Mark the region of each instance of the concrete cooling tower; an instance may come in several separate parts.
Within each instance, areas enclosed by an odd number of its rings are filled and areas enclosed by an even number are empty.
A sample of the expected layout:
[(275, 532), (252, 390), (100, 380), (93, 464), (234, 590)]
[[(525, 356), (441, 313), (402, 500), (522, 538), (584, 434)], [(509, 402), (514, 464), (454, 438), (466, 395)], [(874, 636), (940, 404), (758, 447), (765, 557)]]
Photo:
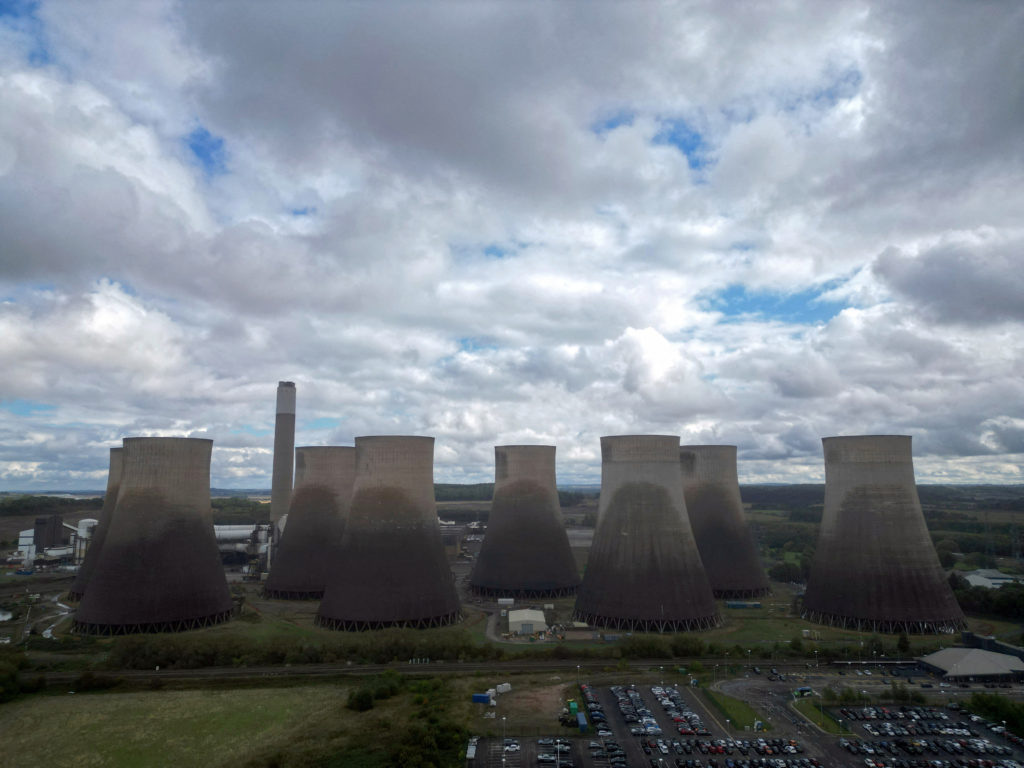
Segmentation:
[(198, 628), (228, 620), (232, 605), (213, 530), (210, 501), (210, 464), (212, 441), (203, 439), (138, 437), (123, 439), (121, 484), (104, 543), (76, 615), (75, 630), (87, 634), (115, 635), (139, 632), (167, 632)]
[(764, 595), (768, 592), (768, 580), (760, 562), (753, 536), (743, 516), (742, 500), (739, 489), (735, 446), (721, 445), (681, 446), (679, 453), (685, 500), (690, 522), (702, 561), (715, 596), (719, 598), (746, 598)]
[(318, 599), (322, 597), (328, 575), (337, 562), (339, 548), (350, 506), (355, 474), (355, 447), (301, 447), (296, 449), (295, 476), (287, 527), (283, 533), (265, 588), (266, 597), (281, 599)]
[(283, 516), (289, 512), (293, 481), (296, 405), (296, 391), (294, 382), (280, 381), (277, 390), (271, 498), (271, 521), (276, 526)]
[(471, 587), (475, 593), (491, 597), (516, 597), (533, 598), (566, 596), (575, 593), (580, 580), (561, 516), (555, 474), (555, 447), (539, 445), (495, 446), (495, 486), (487, 532), (470, 578)]
[(721, 622), (688, 519), (683, 493), (678, 437), (654, 435), (602, 437), (602, 480), (598, 522), (585, 573), (577, 598), (574, 617), (595, 626), (635, 631), (685, 631), (709, 629)]
[(910, 436), (884, 436), (824, 437), (826, 484), (824, 510), (820, 533), (804, 600), (805, 617), (819, 623), (865, 631), (923, 633), (950, 632), (965, 627), (963, 615), (941, 567), (925, 523), (916, 488), (912, 460)]
[(122, 465), (122, 447), (110, 448), (108, 479), (99, 520), (93, 531), (85, 556), (68, 594), (70, 600), (77, 601), (81, 600), (101, 552), (116, 502), (121, 479)]
[(433, 437), (356, 437), (356, 473), (350, 515), (335, 566), (331, 572), (316, 619), (317, 625), (338, 630), (367, 630), (393, 626), (428, 627), (447, 625), (460, 619), (459, 601), (442, 543), (433, 490)]

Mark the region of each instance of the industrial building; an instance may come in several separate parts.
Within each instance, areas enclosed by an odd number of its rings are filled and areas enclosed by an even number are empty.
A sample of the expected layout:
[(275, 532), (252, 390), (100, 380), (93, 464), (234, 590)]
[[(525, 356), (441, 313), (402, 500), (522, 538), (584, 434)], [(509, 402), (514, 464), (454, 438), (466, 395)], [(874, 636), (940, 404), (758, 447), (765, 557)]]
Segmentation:
[(555, 446), (535, 445), (495, 446), (495, 485), (487, 531), (470, 578), (471, 589), (478, 594), (491, 597), (557, 597), (574, 594), (580, 581), (561, 515), (555, 476)]
[(960, 573), (971, 587), (979, 586), (988, 589), (997, 589), (1008, 584), (1016, 584), (1024, 581), (1021, 577), (1010, 574), (1003, 573), (995, 569), (978, 569), (968, 572)]
[(1024, 680), (1024, 662), (1016, 656), (974, 648), (952, 647), (922, 657), (917, 660), (922, 667), (950, 682), (1007, 682)]
[(103, 545), (75, 617), (74, 630), (87, 634), (113, 635), (133, 633), (177, 631), (199, 628), (229, 619), (232, 605), (212, 526), (210, 499), (210, 465), (212, 440), (165, 437), (124, 438), (120, 488)]
[(535, 609), (508, 610), (508, 622), (509, 632), (521, 635), (530, 635), (548, 630), (544, 612)]
[(433, 437), (356, 437), (356, 472), (350, 513), (335, 567), (330, 574), (316, 619), (317, 625), (340, 630), (367, 630), (393, 626), (430, 627), (452, 624), (460, 617), (459, 602), (441, 539), (433, 488)]
[(112, 447), (109, 452), (109, 464), (107, 484), (99, 519), (97, 525), (93, 530), (79, 570), (69, 591), (68, 598), (75, 601), (81, 600), (99, 558), (110, 524), (119, 491), (122, 469), (122, 447)]
[(737, 448), (731, 445), (691, 445), (681, 447), (679, 453), (686, 507), (698, 550), (714, 594), (719, 598), (746, 598), (762, 596), (769, 591), (767, 575), (761, 564), (752, 534), (743, 515), (743, 507), (738, 483)]
[(965, 627), (963, 615), (941, 566), (925, 522), (915, 484), (910, 437), (897, 434), (823, 438), (826, 478), (823, 518), (803, 604), (805, 617), (819, 623), (864, 631), (923, 633), (951, 632)]
[(680, 464), (678, 437), (659, 435), (602, 436), (602, 479), (597, 526), (585, 573), (577, 597), (574, 618), (594, 626), (634, 631), (672, 632), (710, 629), (721, 622), (687, 515)]
[(282, 535), (265, 588), (266, 596), (279, 599), (318, 599), (322, 597), (329, 572), (337, 562), (346, 520), (349, 512), (355, 475), (355, 447), (328, 446), (324, 447), (301, 447), (296, 449), (295, 481), (286, 528)]

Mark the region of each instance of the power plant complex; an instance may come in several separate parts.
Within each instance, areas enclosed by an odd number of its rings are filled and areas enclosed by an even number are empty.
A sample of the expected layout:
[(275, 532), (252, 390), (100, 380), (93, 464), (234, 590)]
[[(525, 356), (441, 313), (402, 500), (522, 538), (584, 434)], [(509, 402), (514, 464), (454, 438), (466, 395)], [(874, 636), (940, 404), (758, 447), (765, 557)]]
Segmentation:
[[(628, 435), (601, 437), (602, 471), (596, 526), (582, 579), (565, 528), (556, 484), (555, 445), (496, 445), (495, 480), (487, 531), (465, 585), (476, 599), (506, 601), (576, 597), (572, 618), (593, 628), (642, 632), (704, 631), (722, 624), (715, 599), (745, 599), (767, 594), (769, 583), (744, 513), (739, 489), (736, 445), (683, 445), (672, 435)], [(295, 384), (278, 383), (270, 518), (279, 543), (264, 580), (267, 599), (320, 600), (314, 622), (327, 629), (353, 631), (398, 627), (429, 628), (456, 623), (463, 613), (442, 539), (433, 483), (434, 438), (415, 436), (355, 437), (355, 446), (295, 447)], [(196, 629), (228, 620), (233, 607), (211, 520), (210, 471), (212, 440), (174, 437), (131, 437), (110, 451), (107, 487), (100, 518), (68, 596), (81, 602), (73, 621), (76, 632), (103, 635)], [(826, 478), (823, 520), (801, 610), (812, 622), (871, 632), (948, 633), (966, 625), (929, 536), (915, 486), (910, 436), (883, 435), (823, 438)], [(251, 536), (251, 527), (232, 525), (216, 532), (226, 542)]]
[(915, 483), (910, 437), (895, 435), (823, 438), (826, 478), (824, 514), (804, 600), (805, 616), (817, 623), (876, 632), (938, 633), (965, 628), (964, 616), (946, 578), (926, 526)]
[(580, 581), (561, 515), (555, 473), (555, 447), (540, 445), (495, 446), (495, 484), (487, 532), (470, 579), (472, 591), (483, 596), (535, 598), (567, 596), (574, 593)]

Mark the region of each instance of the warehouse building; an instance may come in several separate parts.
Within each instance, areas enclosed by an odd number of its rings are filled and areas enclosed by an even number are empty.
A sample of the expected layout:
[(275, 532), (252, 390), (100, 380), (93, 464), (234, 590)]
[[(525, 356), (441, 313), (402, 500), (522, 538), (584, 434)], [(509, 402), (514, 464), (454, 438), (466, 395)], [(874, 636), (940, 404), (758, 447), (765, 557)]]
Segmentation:
[(1024, 662), (1015, 656), (974, 648), (955, 647), (942, 650), (918, 659), (919, 664), (925, 669), (951, 682), (1006, 682), (1024, 680)]
[(521, 635), (531, 635), (540, 632), (546, 632), (548, 628), (543, 611), (534, 609), (520, 609), (508, 611), (509, 627), (509, 632)]

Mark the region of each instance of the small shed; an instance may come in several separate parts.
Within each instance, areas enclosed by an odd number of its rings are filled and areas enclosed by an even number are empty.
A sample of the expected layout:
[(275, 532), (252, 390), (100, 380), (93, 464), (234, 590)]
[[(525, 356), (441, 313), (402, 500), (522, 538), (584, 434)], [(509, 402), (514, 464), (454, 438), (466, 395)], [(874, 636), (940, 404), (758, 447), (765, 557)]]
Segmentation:
[(543, 632), (548, 630), (543, 611), (532, 609), (522, 609), (508, 611), (509, 625), (509, 632), (524, 635), (530, 635), (539, 632)]

